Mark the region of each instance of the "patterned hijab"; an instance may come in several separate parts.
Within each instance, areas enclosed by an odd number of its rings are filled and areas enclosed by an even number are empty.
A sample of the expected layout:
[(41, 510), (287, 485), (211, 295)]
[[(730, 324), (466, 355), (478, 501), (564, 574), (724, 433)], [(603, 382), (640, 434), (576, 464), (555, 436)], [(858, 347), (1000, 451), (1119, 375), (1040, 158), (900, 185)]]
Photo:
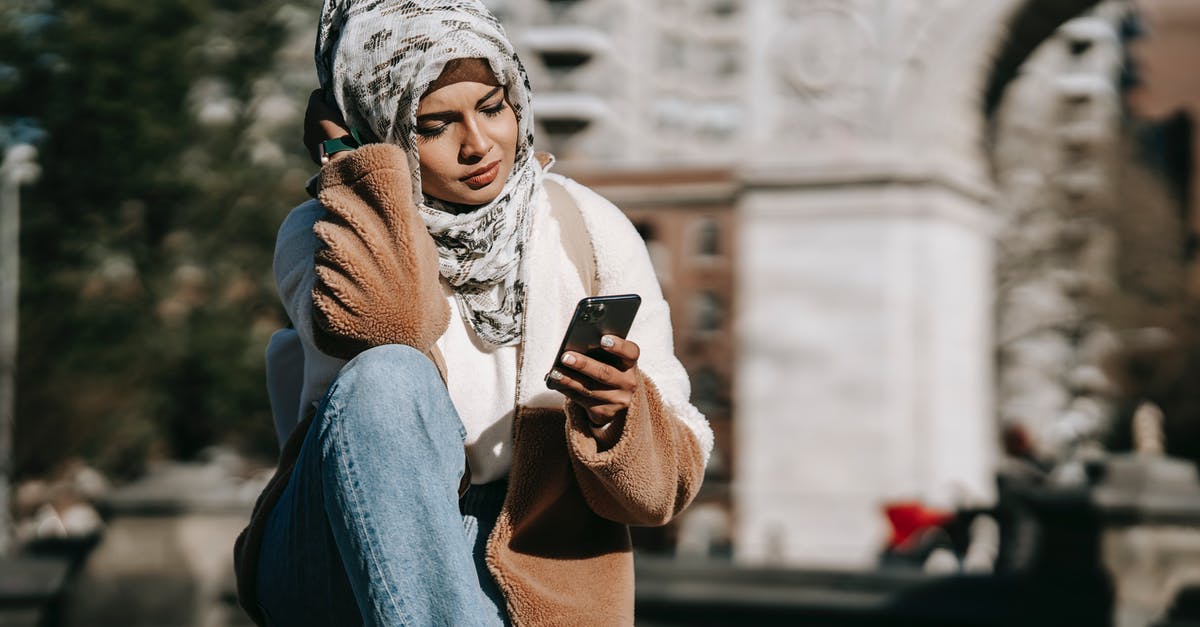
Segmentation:
[[(323, 0), (315, 56), (320, 85), (334, 100), (350, 126), (380, 141), (397, 144), (406, 151), (413, 180), (414, 201), (438, 248), (440, 272), (452, 288), (462, 316), (482, 340), (499, 347), (519, 343), (525, 287), (520, 275), (520, 263), (529, 228), (530, 207), (541, 184), (542, 169), (533, 153), (533, 124), (529, 82), (524, 69), (499, 23), (478, 0)], [(456, 59), (485, 59), (505, 91), (517, 117), (520, 137), (513, 169), (499, 195), (491, 203), (467, 210), (422, 194), (415, 119), (419, 101), (449, 61)]]

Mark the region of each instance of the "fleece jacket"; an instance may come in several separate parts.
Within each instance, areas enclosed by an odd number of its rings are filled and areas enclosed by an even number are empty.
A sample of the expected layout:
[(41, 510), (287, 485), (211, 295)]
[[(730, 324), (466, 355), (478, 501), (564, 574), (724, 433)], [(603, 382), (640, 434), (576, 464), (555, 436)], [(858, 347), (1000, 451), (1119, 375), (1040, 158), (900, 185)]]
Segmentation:
[[(629, 525), (664, 525), (683, 510), (698, 492), (712, 445), (712, 431), (702, 415), (689, 403), (690, 387), (684, 369), (674, 355), (670, 316), (644, 245), (631, 223), (614, 205), (580, 184), (549, 172), (545, 179), (567, 191), (576, 207), (553, 206), (544, 188), (535, 204), (522, 270), (527, 287), (513, 421), (513, 456), (507, 497), (486, 548), (488, 568), (503, 592), (514, 625), (633, 625), (634, 577)], [(322, 168), (318, 197), (294, 209), (280, 229), (275, 258), (276, 280), (286, 309), (300, 336), (305, 355), (304, 417), (283, 448), (278, 466), (234, 548), (240, 603), (258, 624), (263, 624), (254, 588), (265, 521), (286, 486), (304, 435), (313, 418), (312, 408), (346, 361), (369, 346), (404, 343), (423, 351), (445, 369), (435, 341), (445, 332), (449, 314), (438, 276), (435, 247), (411, 202), (406, 156), (397, 146), (369, 145)], [(641, 347), (634, 398), (627, 412), (602, 431), (593, 429), (583, 410), (544, 385), (543, 375), (550, 369), (576, 302), (587, 295), (639, 293), (643, 303), (628, 337)]]

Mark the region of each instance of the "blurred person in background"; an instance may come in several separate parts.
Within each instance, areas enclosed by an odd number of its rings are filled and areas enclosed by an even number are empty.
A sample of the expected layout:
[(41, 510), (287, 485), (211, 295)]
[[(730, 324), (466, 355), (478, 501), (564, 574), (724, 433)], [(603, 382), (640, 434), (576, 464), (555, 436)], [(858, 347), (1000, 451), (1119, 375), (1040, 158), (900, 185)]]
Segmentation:
[[(294, 209), (279, 230), (275, 259), (277, 285), (304, 356), (297, 426), (280, 429), (287, 439), (276, 471), (235, 548), (240, 602), (260, 625), (352, 625), (633, 624), (633, 566), (628, 525), (663, 525), (681, 511), (697, 493), (712, 444), (711, 429), (690, 402), (687, 375), (674, 355), (669, 313), (641, 238), (617, 207), (575, 182), (547, 172), (553, 158), (534, 153), (530, 87), (524, 69), (498, 22), (478, 1), (325, 1), (315, 51), (321, 88), (310, 105), (306, 139), (326, 163), (311, 187), (317, 197)], [(606, 350), (620, 358), (616, 368), (573, 352), (554, 363), (571, 311), (583, 296), (640, 293), (643, 304), (628, 339), (606, 337)]]

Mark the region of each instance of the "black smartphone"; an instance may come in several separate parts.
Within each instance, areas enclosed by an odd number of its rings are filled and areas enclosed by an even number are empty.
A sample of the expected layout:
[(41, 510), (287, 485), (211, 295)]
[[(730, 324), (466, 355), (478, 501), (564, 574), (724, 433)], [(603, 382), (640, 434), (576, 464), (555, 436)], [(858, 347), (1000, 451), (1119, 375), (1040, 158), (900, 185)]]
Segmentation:
[(603, 335), (612, 335), (623, 338), (627, 336), (641, 302), (640, 296), (633, 294), (619, 295), (588, 297), (579, 301), (555, 359), (553, 367), (557, 367), (564, 352), (573, 351), (615, 366), (620, 366), (620, 358), (606, 351), (599, 343)]

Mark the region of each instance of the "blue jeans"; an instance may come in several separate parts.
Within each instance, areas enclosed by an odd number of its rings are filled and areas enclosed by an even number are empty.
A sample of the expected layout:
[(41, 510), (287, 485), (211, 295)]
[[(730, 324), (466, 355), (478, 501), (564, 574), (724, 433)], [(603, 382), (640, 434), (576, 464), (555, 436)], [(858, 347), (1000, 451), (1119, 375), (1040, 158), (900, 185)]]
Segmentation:
[(505, 603), (483, 561), (485, 544), (504, 500), (504, 482), (471, 487), (460, 506), (457, 490), (464, 469), (463, 426), (434, 365), (419, 350), (391, 344), (367, 350), (346, 364), (330, 387), (305, 438), (287, 488), (269, 516), (260, 554), (257, 579), (259, 603), (271, 626), (505, 625)]

